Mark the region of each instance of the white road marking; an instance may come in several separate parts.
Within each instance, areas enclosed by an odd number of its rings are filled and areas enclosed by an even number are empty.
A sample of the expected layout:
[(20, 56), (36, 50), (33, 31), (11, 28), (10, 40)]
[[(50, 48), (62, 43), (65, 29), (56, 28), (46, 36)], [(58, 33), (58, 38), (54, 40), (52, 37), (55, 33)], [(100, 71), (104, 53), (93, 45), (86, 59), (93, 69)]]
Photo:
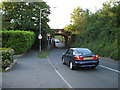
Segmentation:
[(99, 66), (110, 70), (115, 72), (120, 73), (120, 71), (114, 69), (101, 65), (99, 65)]
[(73, 88), (72, 87), (64, 78), (58, 71), (52, 63), (50, 61), (48, 56), (48, 61), (54, 69), (55, 71), (66, 84), (67, 84), (69, 88)]

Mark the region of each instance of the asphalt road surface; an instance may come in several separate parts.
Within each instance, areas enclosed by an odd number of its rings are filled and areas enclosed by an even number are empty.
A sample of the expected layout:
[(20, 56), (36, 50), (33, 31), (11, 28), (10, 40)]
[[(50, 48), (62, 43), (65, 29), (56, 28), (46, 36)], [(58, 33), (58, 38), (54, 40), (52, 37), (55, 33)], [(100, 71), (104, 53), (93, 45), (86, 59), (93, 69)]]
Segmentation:
[(111, 60), (104, 58), (100, 58), (100, 62), (99, 66), (95, 69), (94, 70), (92, 69), (84, 69), (72, 70), (71, 71), (67, 65), (62, 65), (61, 57), (63, 52), (67, 51), (66, 50), (56, 49), (57, 50), (53, 50), (50, 55), (49, 58), (51, 62), (56, 69), (65, 80), (70, 88), (72, 87), (73, 88), (118, 88), (118, 75), (120, 72), (118, 70), (118, 62), (116, 61)]
[(53, 49), (50, 54), (48, 58), (42, 59), (40, 59), (36, 57), (37, 53), (35, 52), (29, 53), (23, 57), (18, 59), (18, 64), (9, 72), (7, 72), (3, 73), (3, 88), (118, 88), (118, 75), (120, 72), (118, 69), (118, 62), (116, 61), (105, 58), (100, 58), (100, 62), (99, 66), (95, 69), (84, 69), (70, 70), (68, 66), (67, 65), (63, 65), (62, 62), (61, 57), (63, 53), (64, 52), (67, 50), (63, 49)]

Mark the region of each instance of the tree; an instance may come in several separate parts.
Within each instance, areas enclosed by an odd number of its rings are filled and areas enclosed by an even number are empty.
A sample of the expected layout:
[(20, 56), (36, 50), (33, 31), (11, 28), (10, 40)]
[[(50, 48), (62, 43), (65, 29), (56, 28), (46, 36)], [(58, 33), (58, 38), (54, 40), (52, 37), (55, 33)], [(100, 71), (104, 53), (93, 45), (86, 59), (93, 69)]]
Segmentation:
[[(83, 25), (83, 30), (80, 34), (76, 35), (73, 39), (76, 41), (72, 42), (71, 48), (72, 47), (79, 47), (83, 48), (83, 47), (91, 49), (93, 52), (99, 54), (101, 56), (110, 57), (114, 59), (119, 60), (119, 54), (120, 48), (117, 46), (120, 44), (119, 40), (120, 41), (119, 35), (120, 33), (120, 2), (117, 2), (117, 0), (110, 0), (112, 1), (103, 3), (103, 8), (94, 13), (87, 13), (86, 10), (83, 14), (82, 13), (83, 17), (82, 21), (83, 20), (81, 25)], [(77, 21), (76, 19), (75, 21)]]
[[(40, 24), (39, 25), (40, 18), (42, 18), (42, 29), (48, 30), (49, 28), (48, 24), (46, 23), (49, 22), (48, 16), (50, 13), (49, 6), (44, 2), (28, 2), (30, 3), (22, 2), (3, 2), (2, 6), (3, 12), (3, 22), (2, 20), (3, 24), (3, 30), (7, 29), (8, 30), (30, 30), (36, 32), (39, 30)], [(42, 17), (40, 17), (40, 9), (44, 9), (42, 8), (47, 8), (44, 10), (42, 10), (42, 15), (41, 15)]]
[(118, 26), (120, 29), (120, 1), (115, 3), (114, 4), (114, 8), (113, 6), (112, 11), (115, 15), (115, 19), (117, 24), (117, 28)]
[[(31, 31), (35, 32), (36, 36), (38, 36), (40, 27), (40, 17), (41, 19), (41, 29), (42, 33), (41, 31), (43, 37), (42, 42), (44, 45), (42, 46), (45, 46), (46, 40), (46, 33), (49, 32), (50, 32), (50, 28), (48, 24), (47, 24), (49, 21), (48, 15), (50, 14), (50, 7), (45, 3), (47, 2), (2, 2), (2, 29), (5, 30), (18, 30)], [(42, 9), (41, 12), (42, 10), (41, 17), (40, 16), (40, 9)], [(40, 44), (35, 44), (38, 45)], [(38, 43), (38, 40), (37, 41)]]
[(70, 24), (66, 26), (65, 25), (64, 30), (73, 34), (79, 34), (80, 30), (79, 31), (80, 27), (80, 26), (74, 24)]
[(73, 34), (79, 34), (82, 30), (83, 32), (84, 20), (86, 15), (90, 15), (88, 14), (90, 13), (88, 9), (86, 11), (80, 8), (80, 7), (76, 7), (78, 8), (74, 9), (73, 13), (71, 15), (71, 24), (68, 25), (64, 27), (65, 31), (71, 32)]

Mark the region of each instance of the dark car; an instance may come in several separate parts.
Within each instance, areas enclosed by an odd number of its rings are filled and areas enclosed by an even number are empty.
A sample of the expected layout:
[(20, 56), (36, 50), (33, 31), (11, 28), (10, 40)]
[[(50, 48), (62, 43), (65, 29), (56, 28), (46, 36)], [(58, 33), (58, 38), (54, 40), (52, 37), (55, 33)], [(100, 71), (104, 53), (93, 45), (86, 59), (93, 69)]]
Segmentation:
[(77, 68), (78, 67), (85, 67), (96, 68), (97, 64), (98, 66), (99, 60), (99, 56), (95, 54), (91, 53), (93, 52), (87, 48), (69, 48), (71, 49), (67, 50), (67, 52), (63, 54), (62, 59), (63, 64), (65, 64), (69, 65), (70, 69), (72, 70)]

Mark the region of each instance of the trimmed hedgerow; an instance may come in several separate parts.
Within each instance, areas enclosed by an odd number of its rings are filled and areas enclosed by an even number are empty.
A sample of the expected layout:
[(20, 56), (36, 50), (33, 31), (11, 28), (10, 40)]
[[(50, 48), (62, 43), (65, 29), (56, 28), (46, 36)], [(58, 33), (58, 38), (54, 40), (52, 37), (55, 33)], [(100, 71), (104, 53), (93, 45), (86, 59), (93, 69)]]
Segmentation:
[(17, 30), (15, 31), (13, 30), (9, 31), (5, 30), (7, 31), (2, 31), (2, 47), (9, 48), (15, 49), (14, 50), (16, 55), (19, 54), (23, 53), (30, 49), (33, 44), (35, 40), (33, 39), (35, 39), (35, 35), (34, 32), (30, 31), (21, 31)]
[(4, 69), (10, 66), (11, 63), (13, 63), (14, 57), (14, 50), (9, 48), (0, 48), (0, 55), (1, 53), (0, 58), (0, 65), (2, 68), (3, 69)]

